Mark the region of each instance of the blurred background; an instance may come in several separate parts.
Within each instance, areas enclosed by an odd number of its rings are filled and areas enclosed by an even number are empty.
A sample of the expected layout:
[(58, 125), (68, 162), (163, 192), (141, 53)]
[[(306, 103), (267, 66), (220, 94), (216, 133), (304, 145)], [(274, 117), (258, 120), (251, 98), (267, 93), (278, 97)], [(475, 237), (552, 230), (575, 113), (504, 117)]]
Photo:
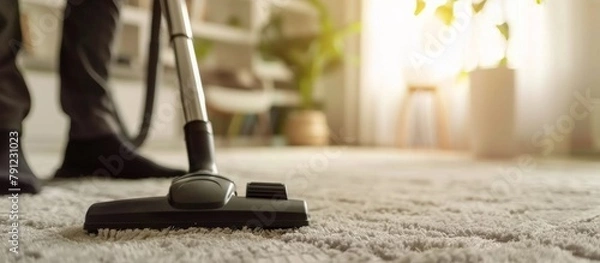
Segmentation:
[[(483, 158), (503, 158), (529, 153), (545, 156), (576, 155), (600, 160), (600, 47), (600, 1), (577, 0), (294, 0), (187, 0), (194, 36), (195, 48), (205, 88), (210, 117), (216, 130), (218, 147), (273, 147), (343, 145), (389, 147), (415, 150), (434, 149), (465, 152)], [(58, 105), (57, 57), (64, 0), (20, 0), (23, 17), (23, 29), (26, 49), (20, 59), (34, 102), (32, 112), (26, 122), (28, 147), (34, 151), (61, 151), (66, 139), (67, 122)], [(144, 93), (144, 71), (150, 27), (151, 0), (125, 0), (121, 15), (122, 24), (114, 47), (111, 86), (117, 105), (131, 130), (139, 126)], [(144, 148), (148, 150), (184, 150), (182, 131), (183, 119), (179, 99), (174, 57), (164, 33), (161, 57), (161, 80), (150, 138)]]

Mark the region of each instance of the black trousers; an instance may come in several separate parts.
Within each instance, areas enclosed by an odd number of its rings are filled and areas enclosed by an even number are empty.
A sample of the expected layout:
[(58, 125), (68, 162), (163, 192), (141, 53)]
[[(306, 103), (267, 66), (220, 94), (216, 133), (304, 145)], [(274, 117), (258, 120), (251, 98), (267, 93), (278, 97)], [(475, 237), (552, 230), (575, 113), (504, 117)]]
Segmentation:
[[(112, 116), (113, 109), (106, 92), (104, 88), (108, 79), (108, 68), (111, 58), (111, 47), (119, 20), (120, 0), (69, 0), (65, 5), (59, 65), (60, 81), (60, 99), (63, 111), (70, 117), (70, 137), (79, 139), (92, 138), (116, 132), (116, 124)], [(0, 4), (0, 129), (21, 129), (22, 122), (29, 112), (31, 104), (31, 98), (25, 82), (16, 64), (16, 59), (21, 48), (22, 38), (18, 0), (3, 0)], [(37, 41), (34, 45), (44, 45), (43, 41)], [(33, 17), (31, 26), (35, 26), (36, 21)]]

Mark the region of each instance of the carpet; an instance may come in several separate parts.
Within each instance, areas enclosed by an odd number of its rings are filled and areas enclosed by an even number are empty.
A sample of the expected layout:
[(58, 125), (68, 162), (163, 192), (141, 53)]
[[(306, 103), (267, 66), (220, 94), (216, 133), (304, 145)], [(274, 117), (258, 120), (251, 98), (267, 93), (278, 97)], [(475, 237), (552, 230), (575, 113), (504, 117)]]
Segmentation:
[[(40, 195), (21, 197), (19, 205), (20, 225), (20, 262), (378, 262), (382, 261), (401, 262), (587, 262), (600, 260), (600, 163), (568, 160), (537, 160), (524, 156), (514, 161), (476, 162), (465, 156), (436, 153), (410, 153), (398, 151), (345, 148), (321, 149), (248, 149), (219, 151), (218, 159), (221, 171), (236, 180), (240, 194), (244, 195), (245, 183), (251, 181), (282, 181), (287, 183), (290, 197), (307, 199), (311, 215), (311, 225), (297, 230), (215, 229), (102, 231), (96, 235), (88, 235), (82, 229), (85, 211), (94, 202), (123, 198), (165, 195), (170, 181), (153, 179), (136, 181), (111, 180), (95, 178), (48, 183)], [(158, 154), (163, 162), (185, 165), (183, 154)], [(5, 235), (5, 248), (0, 255), (0, 262), (10, 262), (16, 259), (9, 253)], [(2, 234), (8, 232), (8, 215), (4, 212), (0, 220)], [(8, 211), (9, 200), (2, 198), (0, 206)]]

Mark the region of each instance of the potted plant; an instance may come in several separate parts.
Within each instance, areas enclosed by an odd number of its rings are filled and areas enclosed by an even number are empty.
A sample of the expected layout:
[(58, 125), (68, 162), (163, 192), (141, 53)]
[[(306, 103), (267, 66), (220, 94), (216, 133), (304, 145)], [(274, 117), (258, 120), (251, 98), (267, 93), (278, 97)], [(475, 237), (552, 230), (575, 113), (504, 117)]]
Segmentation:
[(328, 9), (321, 0), (303, 0), (312, 6), (316, 11), (318, 28), (315, 32), (298, 35), (286, 35), (284, 31), (285, 17), (279, 13), (273, 13), (262, 29), (261, 38), (259, 49), (263, 57), (267, 60), (275, 60), (280, 61), (291, 71), (294, 85), (298, 90), (301, 98), (300, 107), (291, 112), (287, 117), (285, 124), (285, 133), (288, 143), (294, 145), (326, 145), (329, 141), (329, 131), (325, 115), (319, 107), (319, 102), (315, 101), (314, 94), (315, 87), (323, 75), (340, 67), (344, 58), (344, 40), (350, 34), (357, 33), (360, 29), (360, 23), (353, 23), (342, 28), (336, 28)]
[[(510, 37), (510, 25), (507, 20), (495, 26), (494, 30), (506, 43), (503, 57), (499, 59), (497, 65), (485, 68), (478, 64), (475, 69), (468, 72), (470, 83), (470, 103), (471, 147), (475, 156), (485, 158), (501, 158), (512, 157), (516, 152), (515, 117), (516, 99), (516, 72), (510, 66), (507, 54)], [(455, 8), (456, 4), (463, 1), (467, 1), (472, 7), (473, 16), (481, 15), (491, 0), (447, 0), (444, 4), (436, 8), (435, 14), (447, 27), (454, 23)], [(419, 15), (425, 8), (428, 3), (424, 0), (417, 0), (415, 14)], [(535, 0), (537, 4), (541, 4), (543, 0)]]

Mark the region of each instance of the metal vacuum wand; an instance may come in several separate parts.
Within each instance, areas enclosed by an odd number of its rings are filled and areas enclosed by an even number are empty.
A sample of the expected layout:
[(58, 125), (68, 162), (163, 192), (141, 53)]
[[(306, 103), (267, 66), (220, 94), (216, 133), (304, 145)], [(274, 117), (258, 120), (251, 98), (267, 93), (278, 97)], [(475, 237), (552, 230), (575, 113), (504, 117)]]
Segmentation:
[(212, 131), (212, 127), (208, 119), (203, 88), (192, 40), (193, 36), (185, 0), (161, 0), (162, 8), (167, 21), (170, 42), (174, 49), (180, 89), (180, 93), (186, 124), (184, 128), (185, 130), (186, 144), (190, 168), (190, 172), (204, 171), (216, 174), (217, 170), (214, 160), (214, 147)]
[(170, 41), (174, 49), (182, 103), (186, 122), (184, 130), (189, 163), (189, 174), (174, 179), (169, 190), (169, 202), (173, 207), (189, 209), (213, 209), (223, 207), (236, 194), (234, 182), (227, 178), (219, 175), (214, 159), (214, 144), (212, 128), (208, 118), (202, 84), (196, 57), (193, 47), (191, 27), (185, 0), (161, 0), (161, 5), (167, 21)]

